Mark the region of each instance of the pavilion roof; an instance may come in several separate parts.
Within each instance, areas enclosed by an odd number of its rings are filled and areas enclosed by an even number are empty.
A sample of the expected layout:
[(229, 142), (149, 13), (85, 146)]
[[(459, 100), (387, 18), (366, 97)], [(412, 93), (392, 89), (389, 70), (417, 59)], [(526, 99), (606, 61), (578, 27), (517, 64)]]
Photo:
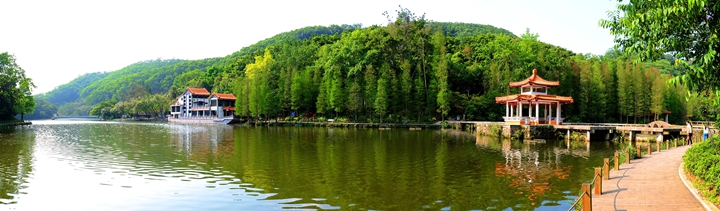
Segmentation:
[(537, 95), (518, 94), (514, 95), (510, 95), (506, 96), (498, 97), (495, 98), (497, 104), (505, 104), (509, 102), (510, 101), (538, 101), (542, 100), (547, 101), (556, 101), (565, 104), (571, 104), (574, 102), (572, 98), (572, 97), (552, 95)]
[(199, 95), (208, 96), (211, 94), (204, 88), (189, 88), (189, 87), (185, 89), (190, 92), (190, 93), (194, 95)]
[(527, 85), (539, 85), (551, 87), (556, 87), (560, 86), (558, 81), (549, 81), (544, 79), (537, 75), (537, 69), (533, 69), (532, 75), (526, 79), (521, 81), (515, 82), (510, 82), (510, 88), (518, 88)]

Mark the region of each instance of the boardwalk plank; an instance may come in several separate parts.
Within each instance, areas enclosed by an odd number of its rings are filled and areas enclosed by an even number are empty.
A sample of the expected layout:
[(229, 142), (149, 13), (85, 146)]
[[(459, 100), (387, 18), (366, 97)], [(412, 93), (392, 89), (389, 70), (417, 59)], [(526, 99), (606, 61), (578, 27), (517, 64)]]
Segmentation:
[(610, 180), (603, 181), (603, 195), (593, 195), (593, 210), (603, 211), (606, 210), (653, 210), (657, 211), (668, 210), (706, 210), (703, 206), (692, 194), (685, 186), (678, 175), (678, 169), (684, 154), (689, 146), (685, 146), (654, 153), (637, 160), (632, 160), (630, 164), (622, 164), (619, 171), (610, 170)]

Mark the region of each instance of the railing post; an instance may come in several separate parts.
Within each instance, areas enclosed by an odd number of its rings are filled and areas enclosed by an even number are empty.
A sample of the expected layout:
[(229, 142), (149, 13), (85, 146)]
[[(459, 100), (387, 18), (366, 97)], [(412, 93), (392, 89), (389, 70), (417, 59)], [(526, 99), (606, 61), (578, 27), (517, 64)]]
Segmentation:
[(582, 207), (583, 211), (591, 211), (592, 209), (592, 203), (590, 187), (592, 185), (589, 183), (583, 183), (581, 189), (584, 194), (581, 195), (583, 195), (582, 200)]
[(665, 141), (666, 145), (666, 150), (669, 150), (669, 142)]
[(648, 148), (647, 152), (649, 152), (646, 154), (651, 155), (652, 151), (651, 150), (651, 145), (648, 141)]
[(676, 149), (678, 145), (677, 144), (677, 140), (673, 140), (674, 144), (674, 146)]
[(603, 178), (604, 180), (608, 180), (609, 178), (609, 158), (604, 158), (603, 173)]
[(595, 170), (595, 177), (596, 177), (594, 181), (595, 181), (594, 188), (594, 194), (601, 195), (602, 187), (602, 180), (601, 175), (602, 171), (600, 167), (596, 167)]
[(614, 157), (614, 168), (615, 170), (619, 170), (619, 152), (615, 152)]
[(661, 143), (656, 141), (657, 145), (657, 151), (655, 152), (660, 152), (660, 147), (661, 145), (659, 144)]
[(628, 150), (625, 150), (628, 156), (627, 157), (627, 161), (629, 165), (630, 163), (630, 149), (626, 149)]
[(641, 154), (641, 147), (639, 145), (635, 145), (637, 146), (636, 151), (636, 155), (637, 153), (638, 157), (642, 157), (640, 156)]

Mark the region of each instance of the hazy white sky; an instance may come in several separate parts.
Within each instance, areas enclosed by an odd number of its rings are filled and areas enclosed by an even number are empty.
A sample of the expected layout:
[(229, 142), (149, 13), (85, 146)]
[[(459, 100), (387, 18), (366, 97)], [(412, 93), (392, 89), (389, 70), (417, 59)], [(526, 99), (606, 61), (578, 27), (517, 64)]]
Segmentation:
[(115, 1), (86, 1), (74, 0), (52, 1), (16, 0), (0, 0), (0, 20), (2, 20), (0, 36), (0, 52), (8, 52), (15, 55), (18, 63), (34, 81), (37, 87), (32, 93), (44, 93), (85, 73), (92, 72), (113, 71), (139, 61), (161, 58), (198, 59), (224, 56), (276, 34), (307, 26), (320, 25), (361, 23), (365, 26), (385, 23), (384, 10), (394, 14), (400, 4), (418, 15), (424, 13), (427, 19), (434, 21), (489, 24), (506, 29), (520, 36), (527, 28), (540, 35), (540, 40), (580, 53), (602, 54), (613, 45), (613, 39), (608, 30), (598, 27), (598, 19), (607, 18), (606, 12), (615, 9), (617, 3), (613, 0), (538, 0), (518, 1), (513, 0), (429, 1), (392, 0), (380, 1), (371, 0), (361, 1), (239, 1), (137, 1), (133, 0)]

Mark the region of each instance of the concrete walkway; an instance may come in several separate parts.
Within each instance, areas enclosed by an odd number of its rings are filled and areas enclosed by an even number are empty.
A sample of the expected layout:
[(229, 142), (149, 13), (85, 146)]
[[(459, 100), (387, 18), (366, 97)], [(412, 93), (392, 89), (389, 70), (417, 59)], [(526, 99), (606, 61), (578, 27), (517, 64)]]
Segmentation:
[(653, 152), (652, 155), (645, 155), (641, 159), (631, 160), (631, 164), (621, 164), (618, 171), (611, 170), (609, 176), (609, 180), (603, 181), (603, 188), (602, 195), (592, 195), (592, 204), (593, 210), (652, 210), (656, 211), (663, 210), (706, 210), (702, 204), (688, 189), (684, 184), (679, 175), (678, 169), (686, 150), (689, 148), (688, 145), (659, 152)]

